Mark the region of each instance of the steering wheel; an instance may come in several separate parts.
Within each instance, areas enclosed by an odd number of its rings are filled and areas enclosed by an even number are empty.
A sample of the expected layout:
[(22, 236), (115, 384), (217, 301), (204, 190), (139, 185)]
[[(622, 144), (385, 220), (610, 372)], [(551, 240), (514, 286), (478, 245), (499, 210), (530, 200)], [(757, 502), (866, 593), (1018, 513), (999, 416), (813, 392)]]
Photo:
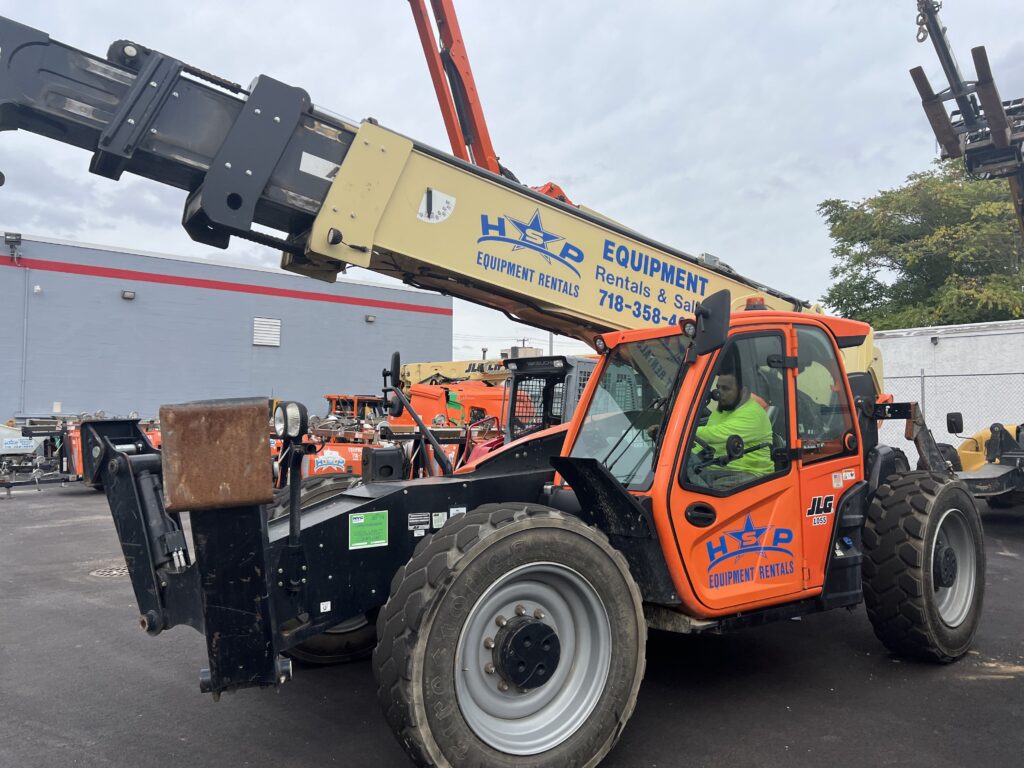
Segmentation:
[(708, 442), (694, 434), (693, 441), (700, 449), (692, 461), (688, 461), (687, 472), (691, 479), (699, 475), (704, 469), (712, 464), (716, 461), (716, 451)]
[(698, 446), (700, 450), (694, 455), (691, 454), (686, 463), (686, 472), (687, 480), (695, 485), (705, 487), (709, 487), (708, 481), (702, 476), (702, 472), (715, 461), (715, 450), (708, 442), (694, 434), (693, 440), (694, 444)]

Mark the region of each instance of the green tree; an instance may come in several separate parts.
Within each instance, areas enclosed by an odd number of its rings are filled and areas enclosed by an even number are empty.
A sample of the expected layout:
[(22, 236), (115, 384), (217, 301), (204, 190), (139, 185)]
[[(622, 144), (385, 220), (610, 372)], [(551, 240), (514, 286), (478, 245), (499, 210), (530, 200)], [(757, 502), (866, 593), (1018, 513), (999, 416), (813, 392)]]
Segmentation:
[(881, 329), (1003, 320), (1024, 318), (1024, 247), (1006, 180), (978, 181), (968, 178), (960, 161), (937, 161), (931, 170), (911, 175), (902, 187), (883, 191), (857, 203), (830, 198), (818, 206), (835, 243), (832, 249), (835, 263), (829, 271), (834, 281), (823, 301), (841, 315), (864, 320)]

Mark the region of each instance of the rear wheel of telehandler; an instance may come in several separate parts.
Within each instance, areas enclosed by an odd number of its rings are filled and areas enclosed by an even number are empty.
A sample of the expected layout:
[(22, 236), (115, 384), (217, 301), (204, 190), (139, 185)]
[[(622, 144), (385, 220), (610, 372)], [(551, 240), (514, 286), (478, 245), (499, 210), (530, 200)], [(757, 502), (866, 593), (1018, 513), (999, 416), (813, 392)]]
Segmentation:
[(980, 619), (985, 583), (985, 556), (981, 523), (975, 502), (962, 482), (939, 474), (919, 471), (892, 478), (879, 488), (869, 510), (863, 536), (865, 605), (876, 635), (888, 649), (899, 654), (943, 662), (953, 661), (968, 651)]
[(905, 474), (911, 470), (909, 459), (904, 451), (898, 448), (893, 448), (893, 452), (895, 456), (897, 471), (901, 474)]
[[(946, 443), (937, 443), (937, 447), (942, 458), (954, 472), (963, 472), (962, 461), (956, 449), (953, 445)], [(930, 468), (925, 466), (925, 460), (923, 457), (918, 459), (917, 470), (925, 470)], [(933, 468), (937, 470), (942, 468)]]
[(641, 596), (623, 556), (610, 546), (605, 536), (576, 518), (533, 504), (487, 505), (445, 525), (395, 574), (390, 597), (378, 618), (379, 643), (373, 655), (378, 696), (388, 722), (408, 754), (418, 765), (455, 766), (583, 768), (596, 765), (615, 743), (634, 707), (644, 670), (646, 629)]
[[(295, 646), (285, 652), (288, 656), (310, 664), (324, 665), (348, 662), (369, 657), (376, 643), (375, 612), (354, 617), (335, 626), (330, 629)], [(344, 492), (360, 481), (358, 476), (334, 474), (303, 478), (300, 493), (300, 508), (304, 509), (314, 504), (326, 501)], [(268, 520), (275, 520), (286, 515), (290, 505), (288, 492), (287, 488), (275, 493), (275, 500), (267, 509)]]

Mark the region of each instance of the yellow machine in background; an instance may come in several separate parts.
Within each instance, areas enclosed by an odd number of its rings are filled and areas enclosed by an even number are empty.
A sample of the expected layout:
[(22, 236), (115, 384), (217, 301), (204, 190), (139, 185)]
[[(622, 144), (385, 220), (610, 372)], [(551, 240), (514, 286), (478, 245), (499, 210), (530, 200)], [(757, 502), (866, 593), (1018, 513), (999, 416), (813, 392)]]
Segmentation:
[(491, 384), (504, 383), (509, 377), (509, 370), (505, 367), (503, 358), (493, 359), (434, 362), (408, 363), (401, 365), (401, 382), (406, 389), (415, 384), (437, 384), (461, 381), (483, 381)]

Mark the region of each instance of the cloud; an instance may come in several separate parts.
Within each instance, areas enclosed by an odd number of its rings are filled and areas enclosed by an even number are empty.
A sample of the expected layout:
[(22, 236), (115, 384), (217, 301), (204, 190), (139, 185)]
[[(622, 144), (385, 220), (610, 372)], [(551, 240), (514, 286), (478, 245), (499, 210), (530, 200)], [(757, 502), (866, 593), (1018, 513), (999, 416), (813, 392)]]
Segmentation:
[[(526, 184), (558, 181), (575, 200), (682, 251), (715, 253), (743, 274), (804, 298), (818, 299), (829, 287), (830, 241), (815, 206), (826, 198), (858, 199), (898, 184), (937, 155), (932, 137), (907, 70), (921, 63), (938, 89), (945, 85), (931, 44), (917, 45), (914, 4), (877, 0), (788, 0), (782, 3), (713, 4), (649, 2), (600, 5), (574, 0), (556, 4), (527, 0), (515, 3), (461, 3), (457, 10), (497, 153)], [(174, 14), (154, 14), (149, 6), (122, 6), (113, 21), (106, 3), (39, 0), (29, 4), (0, 0), (0, 13), (41, 28), (56, 39), (98, 54), (115, 38), (130, 38), (244, 85), (261, 72), (307, 89), (317, 104), (357, 119), (372, 115), (389, 127), (444, 150), (449, 147), (410, 14), (405, 3), (322, 4), (253, 0), (241, 18), (231, 6), (183, 1)], [(0, 194), (0, 222), (5, 228), (206, 257), (213, 249), (191, 242), (179, 226), (184, 194), (140, 179), (115, 183), (86, 174), (87, 154), (27, 135), (0, 134), (0, 167), (9, 177)], [(1020, 16), (1013, 0), (948, 3), (941, 13), (968, 80), (973, 77), (969, 48), (985, 43), (1004, 99), (1024, 95), (1024, 27), (1007, 22)], [(506, 339), (525, 332), (495, 313), (457, 301), (454, 327)], [(277, 253), (239, 241), (217, 259), (277, 264)]]

